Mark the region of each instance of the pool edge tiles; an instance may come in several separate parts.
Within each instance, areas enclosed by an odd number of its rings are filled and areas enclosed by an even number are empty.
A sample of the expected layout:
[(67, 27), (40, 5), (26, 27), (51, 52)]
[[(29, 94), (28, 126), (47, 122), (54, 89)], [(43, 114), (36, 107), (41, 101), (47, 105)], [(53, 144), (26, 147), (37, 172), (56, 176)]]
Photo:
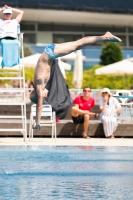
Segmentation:
[(55, 139), (52, 140), (51, 138), (33, 138), (30, 142), (28, 138), (27, 139), (26, 143), (23, 138), (9, 138), (1, 137), (0, 140), (0, 146), (17, 146), (21, 145), (26, 146), (133, 146), (133, 138), (117, 138), (113, 139), (99, 138), (92, 138), (88, 139), (80, 138), (57, 138), (55, 142)]

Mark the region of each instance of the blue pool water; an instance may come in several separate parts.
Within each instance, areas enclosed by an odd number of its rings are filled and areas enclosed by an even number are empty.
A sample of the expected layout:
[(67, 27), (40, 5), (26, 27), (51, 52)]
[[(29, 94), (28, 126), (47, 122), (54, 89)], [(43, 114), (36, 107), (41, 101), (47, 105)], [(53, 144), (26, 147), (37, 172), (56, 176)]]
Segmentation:
[(133, 200), (133, 147), (68, 147), (41, 147), (37, 146), (25, 147), (17, 146), (19, 147), (0, 147), (0, 200), (71, 200), (97, 200), (95, 199), (104, 200)]

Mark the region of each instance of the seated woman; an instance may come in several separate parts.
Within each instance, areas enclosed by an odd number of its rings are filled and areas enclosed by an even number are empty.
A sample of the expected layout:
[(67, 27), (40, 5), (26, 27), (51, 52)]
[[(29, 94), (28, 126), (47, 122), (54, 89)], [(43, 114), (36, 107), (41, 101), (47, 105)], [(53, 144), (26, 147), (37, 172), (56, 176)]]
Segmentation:
[(121, 111), (122, 109), (120, 104), (116, 98), (111, 96), (113, 95), (112, 94), (108, 88), (104, 88), (102, 91), (102, 97), (100, 103), (100, 109), (102, 113), (101, 114), (101, 120), (103, 125), (104, 133), (107, 138), (112, 138), (110, 139), (114, 138), (114, 133), (117, 127), (117, 112)]
[[(17, 26), (20, 21), (21, 21), (24, 12), (21, 10), (10, 7), (9, 8), (6, 4), (3, 8), (0, 8), (0, 12), (4, 13), (3, 14), (3, 19), (0, 19), (0, 43), (2, 46), (2, 55), (3, 59), (1, 64), (3, 68), (5, 66), (11, 67), (19, 63), (19, 59), (18, 52), (19, 43), (17, 37)], [(12, 19), (12, 13), (14, 12), (18, 14), (16, 18), (14, 19)]]

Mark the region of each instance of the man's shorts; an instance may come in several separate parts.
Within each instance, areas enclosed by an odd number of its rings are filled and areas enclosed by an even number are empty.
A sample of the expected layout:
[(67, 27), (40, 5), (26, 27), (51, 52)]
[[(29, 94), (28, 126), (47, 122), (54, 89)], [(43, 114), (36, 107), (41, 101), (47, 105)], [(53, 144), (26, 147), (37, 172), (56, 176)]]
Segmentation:
[(73, 117), (72, 115), (73, 122), (77, 124), (83, 124), (84, 122), (84, 115), (80, 115), (77, 117)]
[(38, 102), (38, 97), (35, 89), (31, 92), (30, 96), (30, 100), (34, 103), (37, 104)]
[(50, 57), (50, 58), (55, 59), (56, 57), (54, 54), (54, 52), (55, 44), (49, 44), (49, 45), (45, 47), (44, 52), (48, 54)]

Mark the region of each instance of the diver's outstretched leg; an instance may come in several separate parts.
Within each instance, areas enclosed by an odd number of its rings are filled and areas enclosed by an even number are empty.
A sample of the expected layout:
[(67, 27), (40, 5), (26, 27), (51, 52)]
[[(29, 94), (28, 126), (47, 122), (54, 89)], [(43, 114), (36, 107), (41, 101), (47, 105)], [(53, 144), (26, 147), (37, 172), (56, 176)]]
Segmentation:
[(76, 50), (77, 50), (81, 49), (90, 44), (92, 44), (100, 41), (117, 42), (121, 42), (121, 39), (113, 35), (109, 32), (106, 32), (104, 35), (100, 36), (96, 36), (84, 37), (76, 41), (64, 43), (58, 44), (56, 44), (54, 50), (54, 54), (56, 57), (60, 57), (70, 53)]

